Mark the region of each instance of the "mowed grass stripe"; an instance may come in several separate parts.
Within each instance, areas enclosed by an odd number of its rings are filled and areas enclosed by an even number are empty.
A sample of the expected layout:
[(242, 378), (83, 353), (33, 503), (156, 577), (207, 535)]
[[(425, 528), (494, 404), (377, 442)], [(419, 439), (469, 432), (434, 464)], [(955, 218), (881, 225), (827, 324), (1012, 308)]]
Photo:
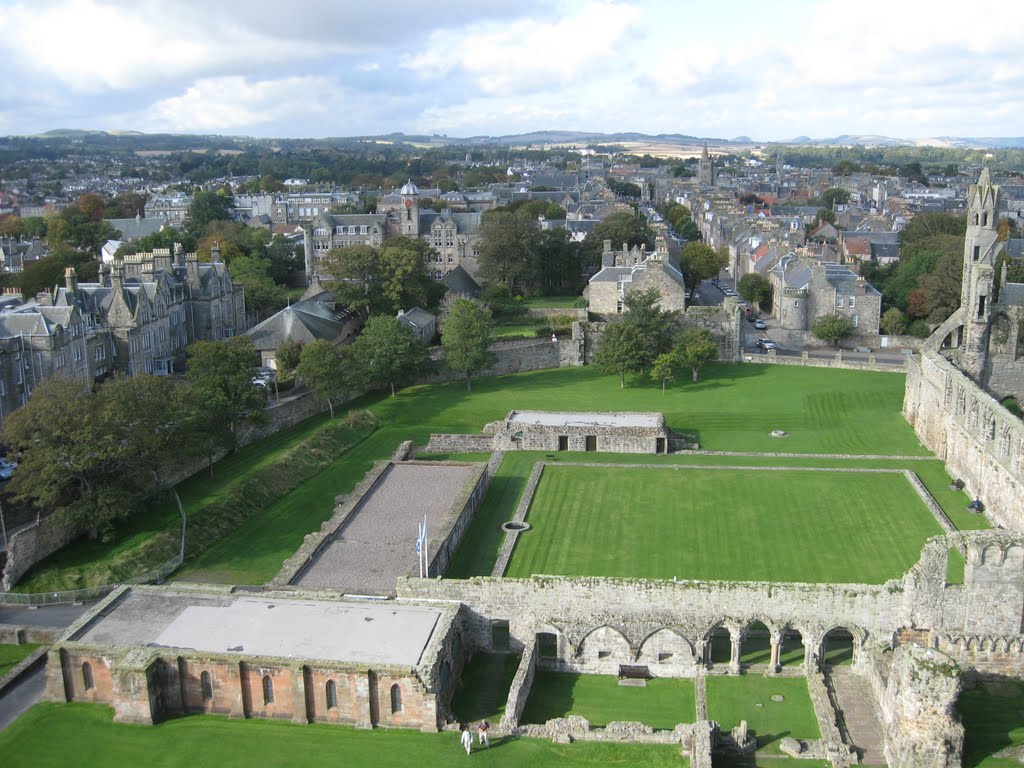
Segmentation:
[(524, 578), (534, 574), (723, 580), (765, 580), (791, 582), (880, 583), (900, 575), (918, 560), (925, 538), (943, 532), (902, 474), (883, 474), (765, 470), (572, 467), (547, 466), (527, 517), (534, 529), (521, 535), (505, 575)]

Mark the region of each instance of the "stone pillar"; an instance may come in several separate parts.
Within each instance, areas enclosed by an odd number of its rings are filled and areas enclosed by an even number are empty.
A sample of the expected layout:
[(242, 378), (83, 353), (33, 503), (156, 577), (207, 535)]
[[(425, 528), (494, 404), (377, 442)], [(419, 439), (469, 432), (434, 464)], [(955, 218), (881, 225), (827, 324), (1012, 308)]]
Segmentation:
[(292, 713), (291, 721), (296, 724), (309, 724), (312, 720), (308, 698), (312, 691), (307, 692), (307, 682), (308, 668), (304, 667), (293, 671), (291, 679)]
[(818, 662), (816, 650), (812, 642), (805, 638), (803, 640), (805, 655), (804, 654), (803, 670), (807, 672), (819, 671)]
[(742, 642), (742, 633), (736, 631), (730, 630), (731, 649), (730, 670), (731, 674), (740, 674), (741, 668), (740, 662)]
[(710, 668), (710, 642), (700, 639), (695, 642), (695, 656), (694, 660), (699, 667), (706, 669)]
[(780, 664), (779, 662), (782, 638), (778, 635), (772, 635), (770, 642), (770, 648), (769, 675), (776, 675), (780, 670)]

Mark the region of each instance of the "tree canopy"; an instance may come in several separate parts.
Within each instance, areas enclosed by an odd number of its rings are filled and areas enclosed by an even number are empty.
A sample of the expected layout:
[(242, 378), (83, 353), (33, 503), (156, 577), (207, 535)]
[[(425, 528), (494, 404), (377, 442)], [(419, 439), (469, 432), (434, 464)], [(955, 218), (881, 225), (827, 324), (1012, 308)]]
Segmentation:
[(219, 413), (232, 438), (235, 434), (238, 426), (246, 421), (258, 422), (265, 418), (263, 407), (266, 401), (266, 390), (252, 383), (256, 365), (256, 353), (250, 338), (245, 336), (237, 336), (221, 341), (198, 341), (187, 348), (187, 377), (197, 398), (201, 399), (211, 408)]
[(377, 314), (395, 314), (400, 309), (407, 309), (414, 306), (429, 307), (436, 303), (439, 288), (427, 276), (424, 258), (432, 259), (433, 251), (425, 241), (403, 237), (390, 238), (380, 249), (365, 245), (356, 245), (329, 251), (322, 266), (323, 273), (330, 279), (337, 302), (366, 316)]
[(705, 328), (694, 328), (685, 330), (681, 335), (676, 347), (680, 362), (691, 369), (693, 382), (697, 382), (700, 369), (709, 363), (718, 359), (719, 353), (718, 345), (710, 331)]
[(773, 288), (770, 280), (759, 273), (747, 273), (742, 276), (737, 284), (737, 291), (742, 298), (750, 302), (760, 311), (771, 311), (773, 296)]
[(625, 387), (625, 373), (642, 373), (648, 371), (659, 356), (671, 349), (679, 315), (678, 311), (667, 311), (658, 306), (660, 296), (656, 288), (637, 290), (627, 293), (624, 299), (626, 312), (607, 325), (595, 356), (595, 364), (603, 373), (620, 375), (620, 387)]
[(493, 364), (495, 357), (489, 350), (489, 346), (492, 329), (492, 320), (490, 311), (479, 302), (469, 299), (460, 298), (452, 301), (444, 322), (441, 342), (446, 366), (454, 372), (464, 374), (466, 381), (467, 391), (471, 391), (471, 376), (487, 368)]
[(316, 396), (326, 400), (329, 407), (331, 419), (334, 417), (333, 404), (334, 398), (344, 389), (346, 366), (341, 355), (331, 342), (324, 339), (318, 339), (302, 346), (300, 360), (295, 372)]
[(193, 194), (188, 214), (188, 228), (194, 232), (202, 230), (211, 222), (217, 220), (230, 220), (233, 208), (233, 202), (231, 198), (220, 191), (204, 191), (200, 190)]
[(812, 327), (812, 333), (818, 338), (831, 343), (834, 347), (838, 347), (841, 340), (849, 336), (854, 332), (855, 328), (851, 320), (845, 316), (833, 315), (824, 315), (817, 320)]
[(380, 315), (370, 318), (355, 341), (345, 351), (346, 367), (353, 387), (361, 390), (388, 386), (393, 397), (396, 388), (412, 381), (427, 368), (429, 361), (428, 349), (417, 340), (413, 333), (395, 317)]
[(726, 256), (713, 248), (701, 242), (689, 242), (682, 250), (680, 258), (685, 284), (689, 287), (691, 297), (695, 294), (697, 287), (701, 281), (717, 276), (728, 264), (728, 260)]

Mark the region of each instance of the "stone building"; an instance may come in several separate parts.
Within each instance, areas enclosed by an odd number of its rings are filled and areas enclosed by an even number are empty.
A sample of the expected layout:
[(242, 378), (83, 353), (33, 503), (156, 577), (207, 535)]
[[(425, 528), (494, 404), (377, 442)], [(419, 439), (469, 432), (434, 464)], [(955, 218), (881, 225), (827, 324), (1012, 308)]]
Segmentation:
[(316, 217), (309, 229), (312, 236), (312, 245), (315, 261), (321, 261), (329, 250), (357, 245), (380, 247), (386, 236), (386, 216), (378, 214), (332, 214), (324, 211)]
[(248, 718), (283, 719), (298, 723), (326, 722), (369, 728), (380, 726), (436, 731), (451, 717), (450, 700), (465, 658), (459, 606), (398, 605), (339, 600), (311, 592), (235, 596), (230, 590), (210, 586), (204, 590), (136, 586), (121, 588), (91, 610), (51, 647), (46, 695), (50, 700), (96, 702), (113, 706), (116, 722), (151, 724), (174, 715), (208, 713)]
[(353, 337), (358, 331), (362, 323), (358, 313), (336, 304), (332, 293), (315, 286), (299, 301), (281, 310), (245, 332), (251, 339), (260, 357), (261, 365), (277, 370), (276, 351), (284, 341), (288, 340), (303, 344), (322, 339), (338, 345)]
[(881, 293), (844, 265), (800, 259), (792, 253), (781, 258), (778, 264), (767, 273), (773, 284), (773, 313), (784, 330), (809, 331), (822, 316), (831, 315), (846, 317), (853, 323), (856, 335), (869, 336), (878, 335), (881, 310)]
[(698, 183), (702, 186), (712, 187), (715, 183), (715, 178), (714, 159), (710, 156), (706, 141), (703, 147), (702, 154), (699, 160), (698, 167)]
[(631, 249), (624, 243), (622, 250), (612, 251), (610, 239), (605, 241), (602, 256), (602, 268), (590, 280), (582, 295), (588, 299), (590, 312), (600, 316), (613, 316), (625, 312), (625, 296), (632, 291), (656, 288), (660, 295), (660, 307), (666, 310), (684, 310), (686, 305), (686, 288), (682, 272), (672, 262), (665, 238), (658, 236), (654, 252), (645, 252), (638, 246)]
[(434, 251), (433, 257), (428, 257), (427, 271), (431, 278), (440, 281), (460, 266), (473, 277), (478, 273), (477, 235), (481, 221), (481, 213), (476, 211), (454, 212), (446, 208), (439, 212), (420, 209), (421, 192), (410, 180), (398, 192), (399, 204), (389, 215), (399, 235), (426, 240)]
[(192, 198), (188, 196), (181, 195), (172, 197), (151, 197), (146, 202), (144, 208), (146, 219), (161, 219), (165, 222), (179, 227), (183, 226), (188, 217)]
[(650, 453), (667, 453), (669, 436), (663, 415), (659, 413), (600, 413), (519, 411), (513, 410), (501, 421), (487, 425), (484, 431), (494, 433), (493, 450), (577, 451), (584, 452)]

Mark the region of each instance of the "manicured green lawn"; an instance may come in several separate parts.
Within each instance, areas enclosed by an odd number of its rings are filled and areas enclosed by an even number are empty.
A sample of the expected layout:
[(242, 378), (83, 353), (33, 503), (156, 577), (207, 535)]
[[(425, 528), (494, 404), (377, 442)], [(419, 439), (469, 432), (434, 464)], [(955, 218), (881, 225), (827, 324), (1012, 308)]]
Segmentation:
[(679, 723), (693, 723), (696, 717), (695, 694), (692, 680), (664, 678), (648, 680), (646, 687), (620, 686), (616, 677), (600, 675), (580, 675), (537, 671), (521, 720), (522, 722), (542, 724), (549, 719), (577, 715), (587, 718), (593, 727), (602, 727), (613, 721), (639, 721), (656, 729), (671, 730)]
[[(192, 768), (199, 765), (221, 768), (321, 768), (325, 766), (372, 766), (376, 768), (417, 768), (450, 764), (467, 759), (460, 746), (457, 733), (423, 734), (409, 729), (363, 731), (334, 725), (300, 725), (262, 720), (232, 720), (216, 716), (196, 716), (172, 720), (156, 726), (122, 725), (112, 723), (112, 710), (95, 704), (39, 704), (0, 734), (0, 754), (5, 765), (39, 768), (152, 766), (156, 768)], [(684, 768), (689, 762), (679, 757), (678, 747), (589, 743), (558, 745), (542, 739), (493, 739), (490, 750), (473, 749), (472, 764), (497, 767), (556, 766), (560, 768), (645, 765)]]
[(958, 709), (965, 728), (965, 740), (963, 765), (967, 768), (1019, 768), (1020, 763), (1012, 758), (998, 758), (991, 756), (1007, 747), (1024, 745), (1024, 685), (1015, 681), (981, 682), (975, 688), (963, 691), (958, 701)]
[(580, 575), (718, 580), (762, 580), (796, 582), (880, 583), (900, 575), (918, 559), (925, 538), (943, 532), (903, 475), (772, 470), (546, 467), (527, 517), (534, 529), (521, 534), (505, 575), (524, 578), (534, 574)]
[[(751, 734), (756, 737), (758, 751), (764, 750), (773, 754), (780, 754), (777, 743), (787, 736), (805, 740), (820, 738), (820, 733), (811, 703), (804, 678), (785, 678), (745, 675), (741, 676), (708, 676), (707, 681), (707, 706), (709, 719), (717, 721), (724, 732), (739, 725), (741, 720), (746, 720)], [(782, 695), (783, 701), (772, 701), (772, 695)]]
[(559, 308), (573, 308), (581, 298), (581, 296), (545, 296), (529, 298), (522, 301), (522, 305), (528, 308)]
[(453, 697), (452, 709), (459, 721), (471, 722), (485, 719), (496, 724), (504, 713), (510, 686), (520, 663), (521, 657), (513, 654), (500, 654), (476, 653), (462, 672), (462, 684)]
[(0, 679), (41, 646), (38, 644), (24, 643), (26, 644), (0, 644)]

